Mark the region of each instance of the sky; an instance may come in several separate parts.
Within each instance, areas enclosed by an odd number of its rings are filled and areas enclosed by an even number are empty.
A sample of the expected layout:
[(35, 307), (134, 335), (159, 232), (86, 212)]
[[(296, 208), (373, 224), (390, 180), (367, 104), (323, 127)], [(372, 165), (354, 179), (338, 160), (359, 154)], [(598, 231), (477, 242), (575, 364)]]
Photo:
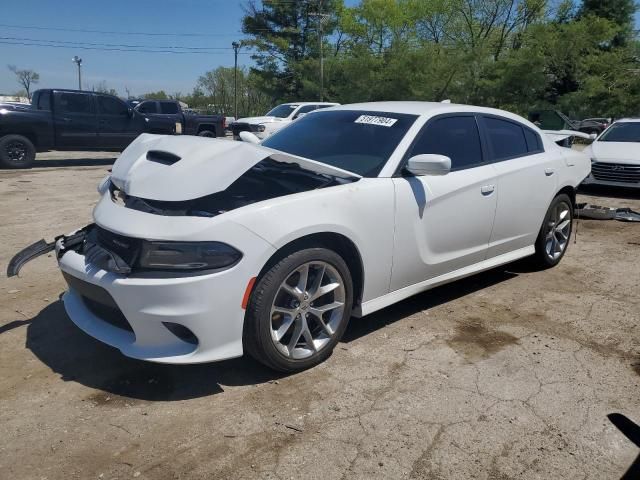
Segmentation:
[[(161, 90), (170, 94), (191, 92), (200, 75), (219, 66), (233, 66), (234, 61), (231, 43), (242, 38), (241, 27), (244, 0), (110, 0), (98, 2), (71, 0), (3, 0), (0, 18), (0, 94), (12, 94), (20, 89), (14, 75), (5, 65), (15, 65), (21, 69), (32, 69), (40, 73), (40, 81), (35, 88), (77, 88), (77, 68), (71, 59), (75, 54), (82, 58), (83, 88), (90, 89), (104, 81), (108, 88), (114, 88), (123, 96), (127, 87), (132, 95)], [(163, 53), (93, 50), (91, 46), (100, 48), (177, 51), (179, 47), (189, 47), (191, 53)], [(250, 55), (241, 51), (239, 65), (251, 65)], [(54, 41), (63, 48), (44, 47)], [(357, 0), (348, 0), (346, 4), (354, 4)], [(147, 35), (151, 33), (180, 35)], [(128, 34), (103, 32), (128, 32)]]
[[(126, 86), (133, 95), (162, 89), (169, 93), (191, 93), (199, 75), (218, 66), (234, 66), (234, 57), (231, 42), (241, 39), (242, 0), (110, 0), (98, 2), (70, 0), (4, 0), (0, 20), (0, 93), (11, 94), (21, 89), (12, 73), (5, 65), (14, 65), (22, 69), (32, 69), (40, 73), (40, 81), (35, 88), (77, 88), (77, 67), (71, 60), (75, 54), (82, 58), (82, 76), (83, 88), (88, 89), (102, 81), (124, 95)], [(175, 47), (216, 48), (202, 53), (157, 53), (92, 50), (79, 47), (90, 47), (89, 43), (130, 45), (141, 46), (140, 50), (161, 49)], [(132, 35), (70, 31), (66, 29), (120, 32), (206, 34), (201, 36)], [(47, 43), (47, 41), (69, 42), (62, 48), (18, 45), (6, 43)], [(249, 56), (240, 54), (239, 65), (252, 63)], [(54, 30), (15, 28), (8, 25), (63, 29)], [(102, 48), (131, 48), (131, 47), (100, 47)]]

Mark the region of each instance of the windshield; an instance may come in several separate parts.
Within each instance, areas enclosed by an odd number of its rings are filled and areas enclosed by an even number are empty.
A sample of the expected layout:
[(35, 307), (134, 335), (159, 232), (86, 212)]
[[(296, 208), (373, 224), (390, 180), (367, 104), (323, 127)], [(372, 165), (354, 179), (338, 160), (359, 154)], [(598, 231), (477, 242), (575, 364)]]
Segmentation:
[(300, 119), (270, 137), (261, 144), (264, 146), (320, 162), (368, 177), (376, 177), (418, 116), (413, 115), (381, 112), (336, 110), (332, 111), (317, 111)]
[(297, 105), (284, 104), (276, 107), (269, 111), (265, 116), (272, 116), (280, 118), (286, 118), (299, 106)]
[(622, 122), (620, 123), (615, 123), (606, 130), (598, 140), (598, 142), (640, 142), (640, 122)]

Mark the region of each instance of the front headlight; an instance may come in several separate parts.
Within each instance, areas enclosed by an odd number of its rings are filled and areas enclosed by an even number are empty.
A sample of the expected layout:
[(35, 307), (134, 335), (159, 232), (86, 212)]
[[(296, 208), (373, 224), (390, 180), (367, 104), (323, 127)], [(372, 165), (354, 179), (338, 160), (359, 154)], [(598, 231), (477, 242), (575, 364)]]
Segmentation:
[(265, 125), (261, 124), (259, 124), (254, 126), (254, 131), (260, 132), (264, 132), (266, 128)]
[(218, 269), (232, 266), (240, 260), (242, 256), (241, 252), (226, 244), (219, 242), (182, 242), (160, 241), (145, 241), (142, 245), (139, 264), (142, 269), (167, 270), (185, 270), (190, 271), (214, 269)]

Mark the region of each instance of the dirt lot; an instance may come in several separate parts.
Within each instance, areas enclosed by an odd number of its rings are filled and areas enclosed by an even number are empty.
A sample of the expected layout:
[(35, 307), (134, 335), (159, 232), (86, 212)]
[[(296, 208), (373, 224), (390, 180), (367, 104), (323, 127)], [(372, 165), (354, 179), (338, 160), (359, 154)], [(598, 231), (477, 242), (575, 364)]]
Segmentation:
[[(640, 434), (625, 430), (637, 446), (608, 419), (608, 414), (621, 414), (640, 425), (640, 224), (581, 220), (577, 239), (558, 268), (536, 273), (517, 263), (423, 294), (364, 319), (353, 319), (346, 336), (328, 362), (312, 370), (288, 377), (278, 376), (247, 359), (197, 366), (162, 366), (130, 360), (79, 331), (67, 318), (59, 298), (65, 286), (52, 258), (43, 257), (27, 266), (18, 280), (0, 276), (0, 470), (2, 478), (27, 479), (321, 478), (526, 479), (619, 479), (639, 455)], [(3, 270), (13, 253), (34, 240), (68, 231), (89, 221), (98, 182), (105, 174), (114, 155), (51, 155), (30, 171), (0, 172), (0, 264)], [(580, 197), (600, 204), (640, 208), (640, 195), (626, 192), (621, 197)]]

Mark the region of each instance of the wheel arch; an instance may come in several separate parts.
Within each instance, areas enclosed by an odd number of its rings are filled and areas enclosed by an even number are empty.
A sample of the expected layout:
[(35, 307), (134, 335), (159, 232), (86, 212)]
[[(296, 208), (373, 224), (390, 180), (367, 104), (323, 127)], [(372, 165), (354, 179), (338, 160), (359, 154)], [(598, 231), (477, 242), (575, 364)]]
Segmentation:
[(199, 133), (206, 130), (212, 131), (217, 135), (218, 133), (215, 125), (213, 124), (205, 123), (203, 124), (199, 124), (198, 126), (197, 133)]
[(573, 207), (575, 210), (576, 204), (576, 188), (570, 185), (566, 185), (559, 190), (554, 197), (554, 198), (561, 194), (565, 194), (568, 195), (571, 201)]
[(364, 264), (359, 250), (356, 245), (351, 239), (340, 233), (327, 231), (323, 232), (312, 233), (302, 236), (290, 241), (279, 248), (267, 261), (260, 271), (257, 278), (261, 278), (269, 269), (279, 261), (294, 252), (302, 249), (318, 247), (330, 249), (342, 257), (348, 267), (352, 277), (354, 294), (353, 301), (353, 307), (360, 305), (364, 289)]

